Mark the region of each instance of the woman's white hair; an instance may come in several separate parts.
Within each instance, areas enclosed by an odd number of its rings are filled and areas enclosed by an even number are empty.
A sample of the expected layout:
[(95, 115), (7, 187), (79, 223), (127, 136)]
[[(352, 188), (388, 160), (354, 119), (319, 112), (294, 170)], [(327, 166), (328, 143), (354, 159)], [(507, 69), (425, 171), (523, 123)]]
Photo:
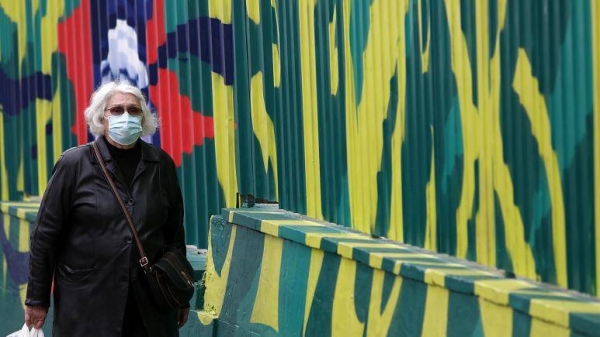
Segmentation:
[(158, 121), (156, 116), (149, 110), (144, 96), (141, 90), (126, 80), (121, 79), (102, 84), (91, 96), (90, 103), (84, 112), (85, 118), (91, 133), (97, 136), (105, 134), (105, 127), (102, 123), (106, 106), (106, 102), (116, 93), (132, 94), (138, 99), (140, 106), (143, 111), (142, 124), (142, 136), (155, 134), (158, 125)]

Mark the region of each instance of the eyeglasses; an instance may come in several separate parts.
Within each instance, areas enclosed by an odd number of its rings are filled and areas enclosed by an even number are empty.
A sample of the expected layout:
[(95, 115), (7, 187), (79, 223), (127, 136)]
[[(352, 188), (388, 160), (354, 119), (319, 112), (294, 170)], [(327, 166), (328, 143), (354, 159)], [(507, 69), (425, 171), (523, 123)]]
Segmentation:
[(105, 109), (105, 111), (110, 111), (111, 115), (116, 116), (122, 115), (126, 110), (130, 115), (139, 116), (143, 114), (143, 110), (139, 107), (135, 106), (130, 106), (126, 107), (124, 106), (119, 105), (109, 108)]

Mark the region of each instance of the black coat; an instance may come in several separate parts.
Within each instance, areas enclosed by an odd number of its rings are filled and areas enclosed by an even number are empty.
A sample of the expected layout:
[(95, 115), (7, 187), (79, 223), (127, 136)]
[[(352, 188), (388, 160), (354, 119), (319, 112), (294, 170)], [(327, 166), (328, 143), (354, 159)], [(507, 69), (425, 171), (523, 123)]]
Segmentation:
[[(29, 277), (26, 300), (27, 305), (49, 306), (51, 287), (54, 274), (54, 336), (120, 336), (128, 290), (131, 281), (149, 336), (177, 336), (177, 313), (160, 314), (155, 309), (143, 280), (143, 274), (137, 262), (139, 256), (124, 216), (94, 156), (90, 145), (86, 144), (64, 152), (57, 162), (41, 203), (34, 231), (31, 236), (31, 249)], [(164, 245), (175, 245), (185, 253), (182, 198), (173, 160), (163, 151), (139, 139), (141, 158), (132, 182), (128, 189), (116, 164), (112, 159), (104, 136), (96, 141), (110, 173), (131, 215), (145, 250), (151, 262), (156, 259)]]

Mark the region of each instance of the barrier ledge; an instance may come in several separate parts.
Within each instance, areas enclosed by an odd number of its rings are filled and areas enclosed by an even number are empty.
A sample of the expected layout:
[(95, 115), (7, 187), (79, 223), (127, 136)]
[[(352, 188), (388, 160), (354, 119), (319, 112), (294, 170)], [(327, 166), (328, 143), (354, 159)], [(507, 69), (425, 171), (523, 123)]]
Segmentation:
[(589, 296), (553, 286), (519, 278), (508, 278), (500, 271), (477, 265), (472, 262), (466, 261), (383, 239), (376, 239), (348, 228), (324, 222), (272, 207), (256, 207), (237, 209), (222, 209), (222, 217), (229, 222), (267, 234), (338, 255), (405, 278), (444, 288), (450, 291), (471, 295), (495, 304), (508, 307), (537, 319), (555, 324), (585, 335), (597, 336), (600, 329), (600, 301)]
[(38, 202), (16, 201), (0, 201), (0, 212), (29, 222), (34, 223), (36, 219), (37, 213), (39, 209), (40, 203)]

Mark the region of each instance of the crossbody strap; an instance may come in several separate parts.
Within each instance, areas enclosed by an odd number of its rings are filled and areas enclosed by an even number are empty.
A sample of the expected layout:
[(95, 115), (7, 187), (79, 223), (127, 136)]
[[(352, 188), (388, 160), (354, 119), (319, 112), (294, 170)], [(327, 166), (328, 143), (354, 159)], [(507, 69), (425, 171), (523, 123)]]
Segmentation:
[(131, 232), (134, 238), (141, 259), (139, 260), (140, 266), (144, 268), (145, 271), (149, 270), (148, 259), (142, 245), (137, 232), (135, 228), (130, 214), (122, 200), (114, 183), (107, 170), (98, 148), (96, 143), (92, 141), (91, 145), (95, 156), (100, 166), (105, 177), (111, 188), (112, 192), (119, 204), (122, 211), (125, 216)]

